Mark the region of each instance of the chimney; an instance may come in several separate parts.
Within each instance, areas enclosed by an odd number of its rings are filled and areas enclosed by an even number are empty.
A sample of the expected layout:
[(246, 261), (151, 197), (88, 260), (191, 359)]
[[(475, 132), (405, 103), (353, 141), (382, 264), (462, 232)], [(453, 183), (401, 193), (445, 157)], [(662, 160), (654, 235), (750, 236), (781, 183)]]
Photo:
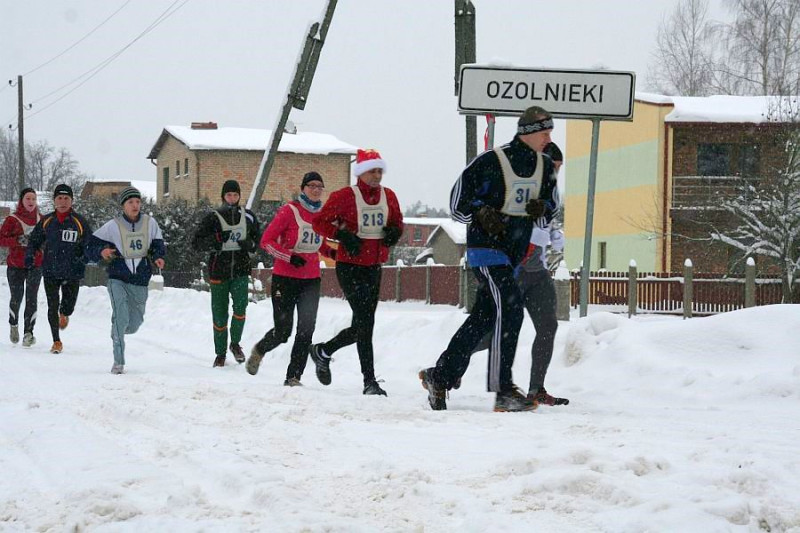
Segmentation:
[(215, 130), (219, 128), (216, 122), (208, 121), (210, 122), (191, 122), (191, 129), (196, 130)]

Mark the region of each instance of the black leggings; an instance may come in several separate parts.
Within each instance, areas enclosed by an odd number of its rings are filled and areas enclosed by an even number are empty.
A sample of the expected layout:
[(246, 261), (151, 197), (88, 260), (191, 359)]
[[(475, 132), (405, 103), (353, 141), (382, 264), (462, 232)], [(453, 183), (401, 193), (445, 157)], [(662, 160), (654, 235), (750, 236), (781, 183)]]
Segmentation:
[(48, 321), (50, 326), (53, 342), (60, 341), (59, 328), (59, 313), (69, 317), (73, 313), (77, 299), (79, 290), (79, 280), (66, 280), (49, 278), (45, 278), (44, 283), (48, 307)]
[(297, 330), (285, 379), (295, 378), (300, 380), (307, 363), (308, 353), (315, 327), (320, 294), (320, 278), (308, 279), (301, 279), (275, 275), (272, 279), (271, 292), (274, 325), (257, 344), (257, 349), (262, 353), (267, 353), (279, 345), (287, 342), (292, 332), (294, 310), (297, 309), (298, 319)]
[(42, 275), (41, 268), (30, 268), (30, 269), (11, 267), (7, 267), (7, 276), (11, 293), (9, 307), (9, 325), (18, 325), (19, 317), (19, 311), (23, 297), (25, 301), (24, 318), (24, 333), (32, 333), (36, 322), (37, 302), (37, 297)]
[(364, 381), (365, 385), (375, 380), (373, 347), (372, 339), (376, 309), (379, 299), (381, 276), (381, 265), (364, 266), (341, 262), (337, 262), (336, 267), (337, 278), (353, 313), (351, 326), (341, 331), (332, 339), (322, 344), (322, 348), (327, 355), (331, 355), (341, 348), (356, 343)]

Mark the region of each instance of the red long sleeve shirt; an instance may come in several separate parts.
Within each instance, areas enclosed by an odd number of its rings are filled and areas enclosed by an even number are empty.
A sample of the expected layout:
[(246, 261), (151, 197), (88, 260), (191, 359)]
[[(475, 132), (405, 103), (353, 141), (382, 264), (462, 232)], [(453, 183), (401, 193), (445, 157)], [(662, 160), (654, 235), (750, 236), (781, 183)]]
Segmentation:
[[(327, 242), (323, 242), (318, 252), (310, 253), (298, 253), (292, 251), (297, 242), (299, 231), (299, 226), (292, 211), (287, 204), (280, 208), (276, 215), (264, 232), (261, 238), (260, 245), (264, 250), (275, 258), (273, 273), (280, 276), (303, 279), (312, 279), (320, 277), (319, 252), (330, 258), (332, 249), (328, 246)], [(300, 216), (304, 222), (312, 223), (319, 213), (312, 213), (305, 209), (299, 201), (290, 202), (298, 211)], [(295, 267), (289, 263), (292, 254), (296, 254), (306, 260), (306, 264), (300, 267)]]
[[(313, 223), (314, 231), (327, 238), (335, 239), (336, 232), (341, 228), (356, 234), (358, 230), (357, 207), (353, 189), (349, 186), (332, 192)], [(362, 239), (362, 245), (359, 254), (352, 256), (342, 246), (338, 247), (336, 261), (367, 266), (381, 264), (387, 260), (389, 255), (389, 248), (384, 244), (382, 239)], [(371, 187), (362, 181), (357, 179), (357, 187), (363, 198), (368, 205), (375, 205), (379, 203), (381, 190), (385, 191), (387, 204), (389, 212), (386, 226), (396, 226), (403, 230), (403, 216), (396, 195), (392, 190), (385, 187)]]

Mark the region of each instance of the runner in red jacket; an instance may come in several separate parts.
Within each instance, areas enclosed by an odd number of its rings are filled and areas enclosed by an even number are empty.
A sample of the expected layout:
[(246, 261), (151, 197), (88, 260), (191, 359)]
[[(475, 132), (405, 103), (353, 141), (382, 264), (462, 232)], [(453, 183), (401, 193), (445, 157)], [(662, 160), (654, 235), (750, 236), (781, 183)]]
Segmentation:
[(288, 340), (292, 332), (294, 311), (296, 307), (298, 316), (297, 332), (284, 382), (285, 386), (299, 386), (306, 364), (315, 326), (320, 294), (320, 269), (319, 252), (328, 257), (335, 257), (335, 252), (320, 235), (313, 231), (312, 222), (317, 217), (322, 206), (321, 198), (324, 187), (322, 176), (316, 172), (309, 172), (302, 178), (300, 198), (281, 207), (263, 234), (260, 243), (261, 247), (275, 258), (271, 288), (274, 327), (254, 346), (246, 365), (248, 373), (255, 375), (265, 354)]
[(10, 341), (15, 344), (19, 342), (18, 315), (22, 300), (25, 298), (23, 346), (30, 347), (36, 342), (33, 333), (36, 320), (37, 296), (41, 280), (43, 255), (42, 251), (36, 251), (32, 268), (25, 268), (25, 257), (28, 238), (41, 217), (38, 207), (36, 192), (31, 188), (26, 188), (21, 191), (16, 211), (6, 218), (0, 230), (0, 246), (9, 248), (7, 260), (7, 274), (11, 295), (9, 307)]
[(340, 348), (356, 343), (364, 382), (363, 395), (387, 395), (375, 380), (372, 339), (375, 311), (378, 303), (381, 277), (381, 264), (388, 259), (389, 248), (398, 242), (403, 230), (403, 218), (395, 193), (380, 185), (386, 166), (378, 151), (358, 149), (354, 173), (358, 177), (357, 184), (333, 192), (313, 224), (314, 230), (322, 236), (338, 240), (336, 272), (338, 281), (353, 312), (351, 326), (341, 331), (331, 341), (311, 346), (310, 355), (316, 366), (317, 378), (325, 385), (330, 384), (331, 376), (329, 366), (331, 355)]

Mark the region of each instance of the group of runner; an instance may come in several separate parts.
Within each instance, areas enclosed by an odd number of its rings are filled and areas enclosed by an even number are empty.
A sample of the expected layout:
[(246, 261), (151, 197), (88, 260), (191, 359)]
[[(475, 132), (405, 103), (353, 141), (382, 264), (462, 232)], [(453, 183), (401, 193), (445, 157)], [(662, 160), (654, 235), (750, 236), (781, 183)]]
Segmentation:
[[(235, 179), (224, 182), (221, 192), (222, 205), (203, 218), (194, 234), (193, 247), (207, 252), (215, 352), (214, 367), (225, 367), (227, 351), (254, 376), (264, 356), (291, 337), (295, 310), (299, 319), (284, 384), (299, 387), (309, 357), (314, 362), (317, 379), (324, 385), (331, 384), (331, 355), (345, 347), (356, 343), (363, 379), (363, 395), (388, 395), (376, 379), (372, 338), (383, 264), (403, 233), (403, 217), (395, 192), (381, 184), (387, 164), (376, 150), (358, 150), (353, 168), (357, 183), (332, 192), (323, 204), (324, 178), (317, 172), (308, 172), (301, 179), (298, 198), (282, 206), (262, 234), (255, 213), (240, 206), (241, 190)], [(547, 244), (563, 248), (563, 236), (550, 225), (560, 206), (556, 183), (557, 169), (564, 157), (550, 139), (554, 120), (543, 108), (532, 107), (519, 119), (517, 134), (511, 142), (480, 155), (463, 170), (451, 192), (452, 218), (468, 224), (467, 261), (479, 282), (475, 306), (435, 365), (418, 373), (433, 410), (446, 409), (446, 398), (450, 390), (458, 388), (474, 351), (489, 348), (488, 390), (496, 393), (494, 411), (528, 411), (540, 404), (563, 405), (569, 401), (548, 395), (543, 382), (551, 359), (556, 328), (554, 290), (544, 255)], [(97, 262), (106, 266), (112, 313), (113, 372), (125, 373), (125, 335), (135, 333), (143, 322), (150, 279), (156, 268), (164, 268), (165, 244), (157, 220), (141, 211), (141, 192), (130, 186), (119, 193), (121, 213), (93, 232), (86, 219), (72, 209), (73, 191), (61, 184), (53, 192), (54, 212), (41, 216), (34, 189), (22, 190), (17, 208), (0, 229), (0, 246), (9, 247), (7, 274), (11, 291), (9, 311), (10, 340), (19, 343), (19, 310), (24, 296), (23, 346), (33, 346), (39, 280), (44, 277), (53, 354), (64, 350), (60, 336), (73, 312), (86, 263)], [(274, 258), (271, 288), (273, 327), (253, 346), (247, 359), (240, 343), (245, 325), (252, 252), (259, 246)], [(320, 294), (320, 255), (336, 260), (336, 276), (352, 312), (351, 324), (326, 342), (312, 344)], [(510, 375), (525, 307), (538, 332), (533, 347), (530, 385), (527, 395), (515, 386)], [(338, 247), (329, 246), (328, 240), (338, 241)]]

